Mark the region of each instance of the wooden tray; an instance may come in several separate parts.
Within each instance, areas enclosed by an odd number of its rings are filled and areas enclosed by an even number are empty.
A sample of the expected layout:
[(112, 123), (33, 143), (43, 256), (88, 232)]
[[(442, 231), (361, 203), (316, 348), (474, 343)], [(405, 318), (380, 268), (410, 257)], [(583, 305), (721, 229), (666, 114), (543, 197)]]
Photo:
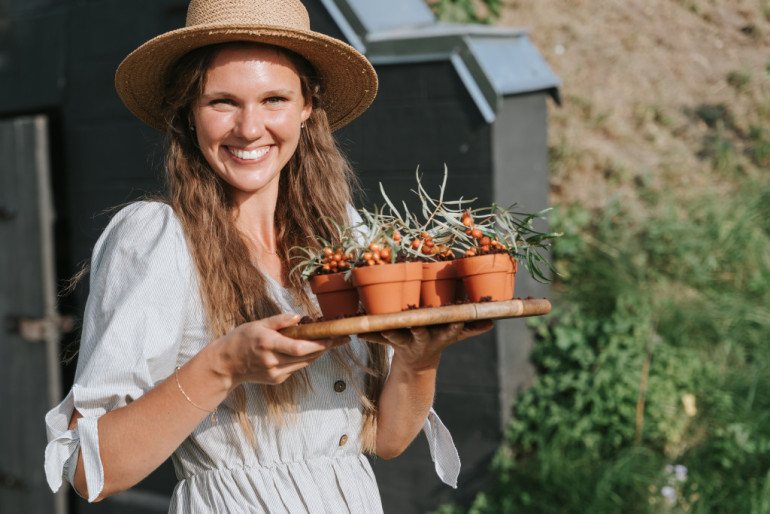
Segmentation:
[(535, 316), (548, 314), (552, 307), (547, 299), (514, 299), (505, 301), (474, 303), (416, 309), (391, 314), (365, 315), (336, 320), (315, 322), (288, 327), (279, 332), (293, 338), (311, 340), (339, 336), (377, 332), (394, 329), (467, 321)]

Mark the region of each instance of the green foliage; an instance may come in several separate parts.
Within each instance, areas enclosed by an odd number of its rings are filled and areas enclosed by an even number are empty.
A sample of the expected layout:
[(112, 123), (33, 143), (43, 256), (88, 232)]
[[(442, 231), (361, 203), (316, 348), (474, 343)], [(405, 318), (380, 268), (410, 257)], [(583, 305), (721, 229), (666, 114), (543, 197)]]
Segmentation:
[(499, 17), (502, 4), (502, 0), (427, 0), (428, 4), (438, 19), (445, 22), (464, 23), (474, 23), (489, 24)]
[(553, 314), (531, 320), (539, 341), (530, 356), (539, 373), (535, 385), (515, 400), (514, 416), (493, 466), (494, 485), (476, 498), (470, 508), (444, 506), (440, 514), (529, 512), (548, 513), (591, 513), (726, 512), (770, 513), (770, 353), (766, 350), (770, 331), (770, 178), (741, 176), (730, 193), (713, 191), (685, 200), (671, 192), (660, 192), (639, 186), (641, 211), (617, 200), (601, 213), (591, 213), (578, 206), (554, 210), (552, 227), (565, 235), (554, 242), (553, 257), (562, 276)]

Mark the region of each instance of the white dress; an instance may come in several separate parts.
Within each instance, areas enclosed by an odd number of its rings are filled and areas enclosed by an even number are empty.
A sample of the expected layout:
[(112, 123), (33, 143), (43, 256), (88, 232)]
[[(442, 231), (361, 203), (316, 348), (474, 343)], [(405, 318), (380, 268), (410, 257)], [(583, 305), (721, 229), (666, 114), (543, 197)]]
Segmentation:
[[(170, 207), (160, 202), (137, 202), (117, 212), (95, 246), (77, 370), (73, 386), (66, 398), (45, 416), (49, 441), (45, 453), (45, 470), (49, 486), (56, 492), (64, 479), (72, 483), (78, 452), (82, 451), (90, 502), (103, 491), (104, 475), (99, 455), (98, 420), (104, 413), (126, 405), (172, 375), (176, 366), (186, 363), (209, 342), (195, 269), (187, 248), (181, 225)], [(177, 449), (172, 458), (179, 482), (172, 495), (170, 513), (382, 513), (378, 489), (370, 463), (360, 450), (361, 408), (359, 396), (343, 366), (327, 354), (308, 367), (312, 392), (302, 396), (296, 418), (278, 426), (267, 417), (264, 400), (257, 386), (247, 385), (247, 412), (256, 434), (256, 447), (248, 442), (226, 401), (218, 408), (215, 424), (208, 416)], [(450, 435), (432, 410), (423, 426), (438, 475), (446, 483), (455, 488), (460, 462)], [(284, 312), (299, 312), (288, 291), (269, 279), (274, 299)], [(75, 407), (83, 416), (73, 430), (66, 429)], [(363, 343), (354, 337), (350, 344), (358, 356), (366, 355)], [(354, 379), (361, 388), (364, 375), (359, 372)]]

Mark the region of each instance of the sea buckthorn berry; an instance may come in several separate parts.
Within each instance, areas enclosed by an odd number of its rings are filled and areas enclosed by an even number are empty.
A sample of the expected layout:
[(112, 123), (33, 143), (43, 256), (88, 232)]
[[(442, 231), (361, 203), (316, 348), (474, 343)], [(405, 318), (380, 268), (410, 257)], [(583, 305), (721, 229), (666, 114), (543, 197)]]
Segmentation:
[(400, 232), (399, 231), (395, 231), (392, 236), (394, 241), (398, 242), (400, 241), (402, 237)]
[(480, 243), (482, 246), (485, 245), (490, 245), (491, 242), (489, 237), (485, 236), (480, 239)]
[(371, 243), (369, 247), (369, 250), (376, 253), (377, 251), (378, 253), (380, 249), (380, 245), (376, 243)]
[(371, 252), (365, 252), (363, 255), (363, 259), (366, 261), (368, 261), (372, 259), (373, 255), (373, 253)]
[(392, 253), (391, 254), (391, 249), (388, 247), (386, 247), (381, 250), (379, 256), (380, 254), (381, 259), (386, 260), (390, 260)]
[(488, 252), (490, 250), (490, 246), (488, 245), (482, 245), (480, 248), (481, 251)]
[(323, 249), (323, 252), (326, 256), (330, 256), (334, 253), (332, 249), (328, 247), (327, 247)]
[(467, 236), (471, 236), (473, 231), (473, 229), (469, 228), (467, 228), (465, 232), (465, 233)]
[(471, 234), (473, 238), (477, 239), (481, 239), (483, 236), (483, 234), (481, 230), (477, 228), (476, 228), (472, 230)]
[(467, 256), (475, 256), (476, 254), (476, 253), (473, 249), (469, 249), (468, 251), (467, 249), (464, 255)]
[(411, 248), (416, 250), (420, 245), (420, 241), (415, 239), (410, 243)]

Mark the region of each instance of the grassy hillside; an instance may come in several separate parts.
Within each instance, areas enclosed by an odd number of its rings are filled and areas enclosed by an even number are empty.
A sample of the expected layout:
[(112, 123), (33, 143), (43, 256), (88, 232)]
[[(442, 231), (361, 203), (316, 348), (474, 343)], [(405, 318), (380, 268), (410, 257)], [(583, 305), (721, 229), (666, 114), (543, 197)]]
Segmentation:
[(660, 189), (676, 187), (683, 196), (704, 187), (729, 192), (734, 186), (733, 173), (755, 174), (770, 167), (770, 0), (550, 0), (537, 2), (506, 0), (497, 24), (529, 27), (531, 37), (562, 81), (563, 108), (553, 107), (550, 112), (550, 140), (553, 153), (552, 187), (554, 203), (577, 201), (590, 208), (603, 208), (610, 198), (620, 195), (633, 199), (635, 186), (640, 182)]

